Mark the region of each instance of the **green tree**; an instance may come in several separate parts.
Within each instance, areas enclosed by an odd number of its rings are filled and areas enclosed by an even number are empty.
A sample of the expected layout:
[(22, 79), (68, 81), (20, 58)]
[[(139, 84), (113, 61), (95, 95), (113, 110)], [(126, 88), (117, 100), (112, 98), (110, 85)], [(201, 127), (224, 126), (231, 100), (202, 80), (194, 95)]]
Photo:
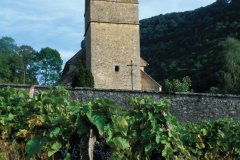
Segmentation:
[(16, 44), (15, 40), (13, 38), (9, 37), (2, 37), (0, 40), (0, 54), (3, 53), (16, 54), (18, 50), (18, 46)]
[(53, 85), (59, 80), (61, 72), (61, 67), (63, 62), (58, 51), (48, 47), (40, 50), (36, 57), (36, 62), (35, 62), (38, 68), (38, 79), (40, 84), (45, 85)]
[(177, 79), (169, 80), (167, 78), (164, 82), (164, 88), (163, 86), (164, 91), (175, 92), (188, 92), (190, 89), (191, 85), (191, 81), (190, 77), (186, 76), (187, 77), (184, 77), (181, 81)]
[(73, 78), (72, 87), (84, 87), (86, 86), (85, 77), (85, 70), (83, 66), (84, 65), (80, 65), (78, 69), (76, 71)]
[(37, 84), (37, 67), (35, 62), (37, 53), (31, 46), (23, 45), (24, 46), (20, 46), (19, 49), (18, 53), (21, 59), (21, 83), (26, 84)]
[(76, 71), (73, 78), (72, 87), (89, 87), (93, 88), (94, 86), (94, 78), (91, 72), (91, 71), (88, 70), (83, 67), (83, 65), (80, 65), (78, 69)]
[(19, 83), (20, 78), (19, 77), (20, 66), (19, 55), (17, 54), (18, 50), (18, 47), (15, 42), (11, 37), (2, 37), (0, 40), (0, 82), (3, 83)]
[(61, 70), (62, 60), (58, 51), (54, 50), (50, 48), (46, 48), (42, 49), (39, 53), (37, 52), (30, 46), (25, 45), (18, 47), (13, 38), (9, 37), (2, 37), (0, 40), (0, 83), (11, 83), (32, 84), (36, 84), (38, 83), (46, 85), (51, 85), (55, 83), (59, 78)]
[(2, 53), (4, 54), (0, 54), (0, 78), (2, 83), (20, 83), (20, 68), (21, 64), (20, 61), (20, 57), (16, 54), (17, 55), (12, 55), (8, 53)]
[(223, 72), (222, 77), (223, 75), (223, 84), (221, 84), (220, 88), (221, 88), (223, 93), (240, 93), (240, 41), (234, 38), (230, 37), (229, 36), (226, 40), (221, 43), (222, 48), (222, 52), (224, 55), (223, 66), (224, 64)]
[(0, 82), (3, 83), (19, 83), (36, 84), (37, 82), (36, 73), (36, 69), (32, 68), (36, 68), (34, 64), (34, 56), (36, 55), (36, 51), (33, 50), (32, 47), (28, 46), (22, 46), (18, 47), (13, 38), (9, 37), (4, 37), (0, 39)]
[(1, 53), (0, 56), (0, 83), (4, 83), (11, 82), (9, 81), (12, 75), (9, 65), (10, 60), (11, 56), (9, 54), (5, 53)]
[(86, 69), (85, 72), (85, 79), (86, 87), (89, 87), (93, 88), (94, 86), (94, 78), (91, 71)]

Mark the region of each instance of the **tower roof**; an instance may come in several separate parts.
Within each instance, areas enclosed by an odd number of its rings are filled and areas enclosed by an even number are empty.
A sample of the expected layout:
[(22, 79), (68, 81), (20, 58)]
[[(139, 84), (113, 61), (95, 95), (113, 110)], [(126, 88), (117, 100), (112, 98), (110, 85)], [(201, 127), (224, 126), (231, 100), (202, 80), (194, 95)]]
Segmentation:
[(148, 62), (141, 57), (140, 58), (140, 65), (141, 67), (145, 67), (149, 65)]

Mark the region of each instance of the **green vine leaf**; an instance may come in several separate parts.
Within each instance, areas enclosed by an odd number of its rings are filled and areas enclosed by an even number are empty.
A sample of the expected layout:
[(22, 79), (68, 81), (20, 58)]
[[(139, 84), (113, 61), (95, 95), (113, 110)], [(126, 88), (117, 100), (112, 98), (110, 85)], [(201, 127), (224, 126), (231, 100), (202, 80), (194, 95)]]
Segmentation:
[(122, 135), (127, 136), (128, 130), (128, 123), (125, 119), (124, 117), (116, 116), (112, 116), (113, 126), (113, 127), (115, 131), (116, 132), (120, 132)]
[(44, 140), (38, 135), (36, 136), (32, 139), (27, 142), (26, 147), (26, 154), (28, 158), (32, 157), (33, 155), (41, 151), (42, 148), (44, 144)]
[(57, 138), (57, 136), (61, 133), (61, 129), (58, 127), (56, 128), (52, 131), (50, 133), (50, 138)]
[(150, 154), (154, 148), (152, 144), (151, 143), (145, 146), (145, 152), (146, 154)]
[(116, 137), (114, 138), (113, 138), (111, 142), (114, 144), (115, 148), (118, 148), (122, 150), (125, 150), (130, 148), (130, 145), (128, 140), (124, 138), (120, 137)]
[(62, 144), (59, 142), (55, 142), (51, 147), (51, 148), (48, 152), (48, 157), (51, 157), (53, 155), (62, 148)]
[(106, 119), (104, 115), (102, 114), (100, 114), (96, 112), (90, 112), (86, 114), (90, 122), (97, 127), (98, 130), (100, 135), (103, 136), (104, 130)]
[(64, 158), (64, 160), (71, 160), (71, 156), (68, 152), (67, 154)]

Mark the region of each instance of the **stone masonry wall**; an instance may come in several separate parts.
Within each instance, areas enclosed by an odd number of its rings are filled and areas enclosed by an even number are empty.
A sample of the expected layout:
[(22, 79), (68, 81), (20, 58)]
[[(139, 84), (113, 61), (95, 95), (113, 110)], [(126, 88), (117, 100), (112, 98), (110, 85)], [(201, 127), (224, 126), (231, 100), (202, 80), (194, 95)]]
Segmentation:
[[(139, 64), (140, 62), (140, 57), (139, 34), (139, 25), (110, 24), (104, 23), (91, 23), (91, 56), (91, 70), (94, 76), (95, 88), (118, 89), (122, 88), (131, 90), (132, 86), (131, 81), (131, 69), (130, 65), (132, 60), (134, 65), (138, 65), (133, 67), (133, 78), (134, 82), (133, 87), (136, 90), (141, 90), (141, 80)], [(118, 72), (115, 71), (115, 66), (119, 66), (120, 68)]]
[[(143, 97), (150, 96), (156, 99), (163, 98), (167, 98), (171, 100), (172, 104), (171, 109), (171, 113), (179, 119), (184, 122), (192, 121), (213, 120), (224, 118), (229, 118), (240, 119), (240, 95), (232, 95), (210, 94), (188, 93), (164, 93), (150, 92), (134, 91), (116, 90), (112, 90), (81, 88), (74, 89), (68, 88), (69, 91), (73, 99), (77, 99), (81, 101), (85, 101), (86, 102), (94, 98), (106, 98), (111, 100), (124, 107), (130, 107), (128, 102), (130, 97)], [(28, 89), (31, 87), (27, 85), (0, 85), (0, 89), (7, 86), (10, 86), (17, 89)], [(35, 89), (35, 94), (44, 91), (48, 90), (50, 88), (46, 87), (36, 86)]]
[[(86, 65), (87, 69), (91, 70), (94, 77), (94, 83), (95, 88), (114, 89), (126, 89), (130, 90), (134, 87), (134, 90), (141, 90), (140, 60), (140, 45), (139, 28), (138, 5), (138, 0), (92, 0), (88, 1), (85, 13), (85, 28), (86, 56)], [(132, 72), (130, 66), (132, 61), (134, 65)], [(134, 82), (132, 85), (132, 80)]]
[(87, 15), (88, 13), (88, 17), (87, 22), (98, 22), (105, 23), (124, 24), (139, 24), (138, 9), (138, 4), (134, 3), (128, 3), (112, 1), (111, 2), (107, 1), (91, 1), (90, 4), (90, 12), (86, 12)]

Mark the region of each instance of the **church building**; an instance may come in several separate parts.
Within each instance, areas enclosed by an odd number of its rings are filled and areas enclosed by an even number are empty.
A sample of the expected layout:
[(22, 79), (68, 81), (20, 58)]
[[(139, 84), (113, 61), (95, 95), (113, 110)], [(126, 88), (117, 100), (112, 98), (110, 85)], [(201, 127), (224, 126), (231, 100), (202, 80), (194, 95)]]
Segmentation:
[(94, 79), (94, 88), (103, 89), (113, 89), (134, 90), (157, 91), (161, 91), (161, 86), (155, 81), (143, 70), (148, 65), (146, 61), (140, 58), (140, 41), (139, 24), (138, 7), (139, 5), (138, 0), (85, 0), (85, 39), (81, 50), (72, 58), (66, 63), (60, 83), (61, 84), (67, 86), (71, 85), (72, 78), (75, 71), (82, 63), (86, 68), (92, 72)]

